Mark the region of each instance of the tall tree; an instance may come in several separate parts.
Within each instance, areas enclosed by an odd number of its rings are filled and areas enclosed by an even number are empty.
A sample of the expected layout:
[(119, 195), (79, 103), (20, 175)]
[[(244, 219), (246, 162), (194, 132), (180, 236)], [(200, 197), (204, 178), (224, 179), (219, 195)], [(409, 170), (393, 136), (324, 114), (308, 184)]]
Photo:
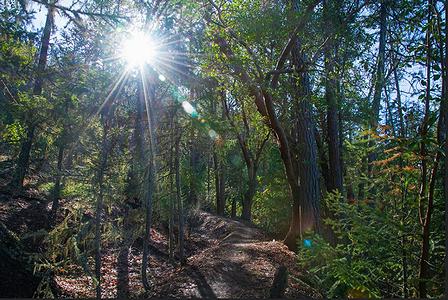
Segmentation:
[[(426, 37), (426, 88), (425, 95), (424, 114), (420, 130), (420, 135), (421, 139), (420, 146), (421, 168), (421, 173), (419, 199), (419, 217), (423, 228), (422, 233), (422, 241), (419, 276), (419, 295), (422, 299), (427, 297), (427, 284), (429, 268), (430, 234), (430, 227), (433, 210), (434, 187), (437, 170), (438, 161), (437, 154), (433, 169), (432, 180), (428, 176), (428, 157), (427, 140), (429, 128), (431, 89), (432, 42), (432, 18), (434, 5), (432, 0), (428, 0), (427, 24)], [(426, 211), (423, 207), (427, 201)], [(438, 119), (444, 119), (441, 114)], [(430, 181), (430, 187), (428, 184)]]
[[(253, 98), (258, 111), (266, 120), (267, 124), (274, 132), (279, 145), (280, 154), (285, 168), (286, 177), (290, 188), (293, 201), (293, 208), (291, 216), (290, 228), (283, 242), (291, 249), (295, 251), (297, 239), (303, 231), (316, 227), (319, 222), (319, 195), (317, 165), (317, 160), (316, 156), (317, 150), (314, 135), (311, 110), (309, 108), (310, 103), (302, 99), (303, 96), (309, 97), (309, 84), (307, 72), (302, 78), (303, 82), (301, 87), (305, 90), (301, 93), (297, 88), (293, 94), (295, 100), (299, 103), (296, 110), (297, 130), (293, 134), (293, 139), (297, 140), (298, 152), (293, 152), (286, 132), (280, 120), (274, 107), (274, 98), (270, 91), (261, 84), (257, 85), (254, 80), (240, 65), (234, 63), (229, 65), (242, 83), (246, 84)], [(275, 89), (286, 60), (290, 56), (292, 49), (296, 49), (295, 53), (300, 55), (297, 34), (319, 1), (314, 1), (304, 9), (304, 17), (300, 19), (277, 62), (276, 67), (277, 72), (273, 72), (270, 87)], [(229, 42), (219, 35), (214, 38), (222, 54), (231, 62), (237, 60)], [(293, 66), (302, 72), (304, 65), (297, 56)], [(243, 42), (244, 49), (253, 57), (253, 51)], [(259, 78), (266, 78), (265, 74), (260, 74)], [(222, 19), (220, 10), (218, 10), (219, 18)], [(219, 25), (226, 29), (225, 24)], [(253, 64), (258, 64), (254, 58)]]
[(101, 230), (104, 196), (104, 175), (108, 159), (110, 148), (109, 133), (111, 125), (111, 120), (112, 108), (108, 105), (103, 109), (102, 113), (103, 133), (101, 150), (100, 155), (100, 162), (97, 175), (98, 192), (98, 196), (96, 204), (95, 217), (95, 267), (96, 289), (96, 298), (101, 300)]
[(335, 65), (338, 60), (337, 53), (338, 44), (334, 31), (337, 30), (338, 24), (339, 1), (325, 0), (323, 3), (323, 26), (327, 36), (328, 41), (324, 44), (325, 80), (325, 97), (327, 105), (327, 129), (328, 141), (329, 163), (328, 185), (327, 190), (331, 192), (336, 190), (342, 193), (343, 184), (342, 159), (341, 159), (339, 119), (338, 87), (338, 83)]
[[(374, 76), (374, 91), (373, 98), (371, 104), (372, 109), (369, 120), (369, 126), (372, 131), (376, 131), (378, 126), (380, 115), (381, 101), (381, 97), (382, 93), (385, 83), (385, 62), (386, 44), (387, 24), (388, 4), (388, 0), (380, 0), (379, 19), (379, 41), (378, 52), (375, 71)], [(368, 172), (369, 176), (372, 176), (373, 167), (372, 162), (376, 160), (377, 155), (374, 151), (368, 154)], [(371, 142), (370, 145), (374, 145)]]
[(257, 172), (261, 156), (264, 148), (269, 138), (269, 133), (263, 138), (261, 138), (259, 142), (255, 141), (255, 145), (249, 145), (254, 143), (250, 141), (251, 135), (260, 135), (261, 133), (255, 133), (253, 128), (251, 128), (249, 117), (249, 110), (246, 106), (243, 98), (239, 101), (235, 101), (234, 106), (238, 105), (242, 121), (242, 126), (237, 125), (232, 114), (230, 106), (231, 106), (229, 97), (224, 92), (221, 96), (226, 117), (229, 121), (234, 131), (245, 162), (247, 173), (247, 188), (242, 201), (242, 211), (241, 218), (250, 221), (252, 220), (252, 204), (257, 188)]
[[(47, 64), (47, 60), (50, 42), (51, 34), (54, 22), (55, 7), (48, 4), (46, 20), (42, 35), (39, 54), (38, 63), (36, 70), (36, 77), (34, 82), (33, 93), (34, 96), (40, 96), (42, 93), (44, 83), (45, 71)], [(25, 176), (28, 171), (31, 149), (33, 142), (37, 125), (34, 121), (31, 116), (27, 121), (27, 125), (26, 138), (22, 141), (21, 148), (12, 180), (11, 185), (17, 188), (22, 188)]]
[[(447, 253), (448, 245), (448, 137), (447, 133), (448, 129), (448, 60), (448, 26), (445, 26), (445, 42), (444, 40), (445, 55), (443, 79), (444, 87), (444, 97), (442, 100), (445, 107), (445, 116), (443, 122), (444, 122), (443, 126), (445, 138), (443, 146), (444, 154), (444, 162), (443, 185), (444, 203), (445, 239), (445, 254), (444, 269), (445, 273), (444, 292), (444, 297), (447, 298), (448, 296), (448, 251)], [(445, 11), (445, 21), (448, 16), (448, 1), (444, 1)]]
[(149, 255), (149, 245), (151, 238), (152, 211), (153, 203), (153, 197), (155, 193), (156, 185), (156, 143), (157, 139), (156, 134), (154, 105), (155, 97), (155, 83), (151, 75), (152, 80), (146, 81), (145, 76), (142, 74), (142, 83), (141, 88), (142, 88), (148, 123), (149, 147), (149, 152), (147, 166), (147, 180), (145, 200), (145, 228), (143, 242), (142, 275), (142, 282), (146, 291), (150, 291), (150, 285), (147, 276), (147, 271)]

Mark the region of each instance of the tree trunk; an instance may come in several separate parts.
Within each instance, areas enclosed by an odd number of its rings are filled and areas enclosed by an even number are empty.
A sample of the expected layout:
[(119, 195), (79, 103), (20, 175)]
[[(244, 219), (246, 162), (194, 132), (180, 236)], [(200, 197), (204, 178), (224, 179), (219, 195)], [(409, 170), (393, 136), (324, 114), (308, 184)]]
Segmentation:
[(22, 142), (18, 160), (11, 184), (14, 187), (19, 188), (23, 187), (24, 179), (29, 167), (29, 162), (31, 149), (34, 137), (36, 126), (33, 124), (29, 124), (27, 131), (26, 139)]
[(107, 117), (105, 117), (106, 119), (103, 126), (103, 138), (101, 154), (100, 161), (100, 165), (98, 173), (98, 184), (99, 192), (97, 201), (96, 205), (95, 220), (95, 275), (97, 283), (96, 286), (96, 298), (101, 300), (101, 217), (103, 208), (104, 188), (103, 183), (104, 177), (104, 173), (106, 166), (109, 152), (109, 148), (108, 135), (109, 128)]
[[(294, 168), (294, 164), (287, 136), (276, 114), (273, 102), (272, 95), (266, 90), (262, 89), (251, 83), (252, 81), (247, 72), (238, 65), (233, 65), (234, 70), (243, 82), (248, 84), (250, 93), (254, 98), (255, 104), (259, 113), (263, 116), (268, 124), (275, 134), (278, 142), (280, 154), (284, 165), (287, 181), (291, 191), (291, 195), (293, 199), (293, 208), (289, 230), (285, 238), (284, 243), (292, 250), (296, 250), (296, 241), (302, 231), (319, 225), (319, 178), (313, 175), (318, 175), (317, 162), (316, 157), (317, 149), (314, 136), (314, 127), (310, 110), (305, 110), (302, 114), (305, 118), (299, 122), (305, 131), (297, 136), (300, 138), (308, 137), (310, 132), (311, 140), (307, 138), (300, 141), (305, 147), (310, 147), (305, 155), (309, 154), (310, 158), (297, 154), (303, 164), (310, 164), (309, 170), (304, 166), (299, 171), (304, 172), (310, 171), (314, 174), (300, 173), (303, 180), (303, 186), (299, 189), (299, 178), (298, 173)], [(216, 36), (215, 40), (223, 54), (230, 59), (233, 59), (234, 55), (226, 40), (219, 36)], [(301, 190), (309, 190), (311, 194), (301, 194)], [(302, 105), (302, 110), (309, 104), (309, 102)], [(276, 84), (271, 83), (272, 88), (276, 88)], [(305, 72), (301, 72), (302, 76)], [(305, 81), (309, 84), (309, 80)]]
[(54, 188), (52, 194), (52, 207), (50, 212), (50, 216), (49, 220), (50, 226), (54, 226), (54, 225), (56, 221), (57, 211), (59, 207), (59, 203), (61, 186), (62, 166), (64, 151), (65, 146), (65, 142), (61, 139), (58, 152), (57, 171), (56, 175)]
[(236, 216), (236, 207), (237, 209), (236, 205), (237, 207), (236, 198), (234, 197), (232, 198), (231, 209), (231, 218), (235, 218)]
[(187, 203), (191, 207), (197, 208), (199, 204), (197, 192), (197, 187), (196, 176), (198, 169), (199, 155), (196, 143), (194, 128), (191, 128), (190, 140), (189, 142), (190, 154), (190, 158), (189, 162), (191, 175), (190, 173), (189, 187)]
[(180, 142), (181, 138), (180, 134), (176, 141), (175, 146), (175, 158), (174, 162), (175, 172), (176, 194), (177, 205), (178, 209), (179, 227), (178, 237), (179, 257), (181, 264), (185, 264), (184, 245), (184, 210), (181, 192), (180, 166)]
[(149, 148), (150, 148), (148, 160), (147, 175), (147, 183), (145, 207), (145, 230), (143, 242), (142, 267), (142, 281), (145, 291), (150, 291), (150, 285), (147, 276), (147, 271), (149, 256), (149, 245), (151, 238), (150, 234), (152, 221), (152, 214), (153, 196), (155, 192), (156, 184), (155, 180), (156, 172), (156, 164), (155, 160), (156, 156), (156, 134), (155, 130), (153, 105), (155, 98), (155, 87), (152, 82), (147, 88), (147, 82), (142, 79), (142, 85), (148, 122), (149, 140)]
[[(379, 25), (380, 25), (378, 54), (377, 65), (375, 76), (375, 80), (374, 93), (372, 104), (372, 112), (370, 118), (369, 124), (372, 131), (376, 131), (378, 126), (380, 108), (381, 106), (381, 94), (383, 89), (385, 78), (384, 70), (385, 68), (385, 50), (387, 27), (387, 0), (381, 0)], [(371, 178), (373, 170), (372, 162), (376, 160), (377, 155), (374, 151), (368, 154), (368, 174)], [(373, 146), (373, 142), (371, 142), (369, 146)]]
[(168, 239), (169, 258), (171, 262), (174, 262), (174, 250), (175, 246), (174, 227), (174, 221), (175, 209), (174, 205), (175, 201), (174, 196), (175, 196), (174, 187), (174, 150), (175, 146), (174, 133), (174, 119), (175, 111), (173, 108), (170, 112), (169, 119), (169, 159), (168, 163), (169, 171), (169, 225)]
[(125, 299), (129, 298), (129, 256), (131, 244), (132, 244), (131, 227), (129, 223), (129, 207), (126, 207), (123, 218), (122, 237), (122, 243), (118, 254), (117, 261), (117, 298), (121, 299)]
[[(420, 131), (421, 141), (420, 147), (421, 165), (421, 179), (419, 201), (419, 215), (423, 226), (419, 276), (419, 294), (420, 298), (427, 298), (427, 281), (429, 278), (429, 262), (430, 224), (433, 205), (431, 197), (428, 197), (427, 172), (428, 174), (426, 140), (428, 131), (430, 111), (431, 69), (431, 33), (429, 27), (426, 34), (426, 46), (427, 50), (426, 63), (426, 87), (425, 108), (425, 112)], [(428, 2), (428, 23), (431, 23), (431, 18), (433, 2), (430, 0)], [(423, 211), (424, 201), (428, 201), (425, 217)], [(437, 165), (437, 160), (433, 170), (436, 172)], [(436, 174), (433, 174), (434, 180)]]
[(220, 163), (215, 149), (213, 154), (214, 168), (215, 183), (216, 199), (216, 204), (217, 214), (223, 216), (225, 212), (225, 200), (224, 191), (225, 187), (223, 169), (223, 163)]
[[(42, 37), (37, 70), (37, 74), (33, 89), (33, 95), (41, 95), (44, 81), (44, 73), (46, 66), (52, 27), (53, 27), (54, 17), (54, 7), (49, 5)], [(10, 184), (14, 187), (19, 188), (23, 188), (23, 182), (29, 167), (29, 162), (31, 149), (36, 129), (36, 125), (34, 121), (28, 120), (27, 138), (22, 142), (21, 149), (14, 174), (13, 178)]]
[(246, 192), (245, 192), (242, 204), (242, 213), (241, 218), (244, 220), (251, 221), (252, 219), (252, 206), (253, 198), (256, 192), (257, 181), (256, 178), (256, 169), (254, 168), (253, 163), (247, 166), (248, 176), (248, 186)]
[[(296, 140), (298, 152), (294, 154), (297, 161), (297, 180), (291, 191), (294, 200), (292, 218), (290, 228), (284, 241), (288, 248), (292, 250), (296, 249), (297, 238), (305, 231), (314, 228), (319, 231), (320, 225), (320, 219), (319, 203), (320, 197), (319, 178), (319, 174), (317, 162), (317, 148), (315, 136), (315, 130), (310, 99), (310, 86), (309, 75), (305, 70), (297, 74), (301, 80), (295, 88), (295, 93), (294, 98), (297, 103), (297, 113), (296, 117), (297, 127), (297, 131), (294, 140)], [(295, 68), (299, 70), (304, 69), (305, 61), (304, 55), (301, 51), (299, 41), (297, 41), (292, 50), (292, 60)]]
[(395, 67), (393, 72), (394, 74), (395, 87), (396, 89), (397, 109), (399, 116), (399, 128), (400, 136), (404, 138), (406, 133), (405, 134), (405, 129), (403, 111), (402, 103), (401, 98), (401, 92), (398, 75), (397, 70)]
[(330, 184), (328, 165), (328, 162), (323, 143), (322, 144), (322, 139), (319, 132), (316, 127), (315, 132), (315, 136), (319, 157), (319, 164), (321, 172), (322, 177), (326, 188), (328, 191)]
[(136, 111), (134, 123), (134, 130), (132, 138), (131, 150), (132, 154), (132, 162), (129, 171), (126, 193), (128, 202), (125, 206), (125, 211), (123, 216), (122, 241), (117, 259), (117, 298), (129, 298), (129, 256), (131, 247), (134, 240), (132, 235), (133, 225), (129, 217), (129, 211), (132, 207), (135, 209), (141, 207), (140, 195), (141, 187), (141, 178), (143, 174), (141, 166), (143, 162), (144, 151), (143, 146), (143, 137), (144, 133), (143, 128), (143, 116), (144, 112), (143, 105), (144, 94), (142, 86), (140, 84), (136, 102)]
[(381, 0), (379, 26), (380, 24), (379, 41), (378, 56), (375, 77), (375, 82), (373, 99), (372, 104), (372, 112), (370, 120), (370, 126), (372, 130), (375, 130), (378, 125), (379, 115), (381, 103), (381, 94), (383, 89), (385, 76), (384, 72), (385, 66), (385, 47), (386, 43), (387, 23), (387, 6), (386, 2), (389, 0)]
[[(445, 207), (444, 215), (445, 225), (445, 264), (444, 268), (445, 272), (444, 291), (444, 297), (448, 299), (448, 251), (447, 253), (448, 245), (448, 138), (447, 134), (448, 126), (448, 60), (448, 26), (445, 26), (445, 55), (443, 79), (444, 86), (443, 90), (444, 92), (444, 96), (441, 103), (445, 106), (443, 125), (444, 143), (444, 162), (443, 187)], [(445, 21), (448, 16), (448, 1), (444, 0), (445, 12)]]
[(335, 9), (334, 5), (330, 5), (328, 0), (324, 2), (324, 10), (325, 28), (330, 41), (326, 43), (324, 48), (325, 72), (325, 97), (327, 104), (327, 121), (328, 141), (329, 163), (329, 184), (326, 189), (330, 192), (337, 190), (337, 191), (342, 192), (343, 182), (343, 176), (341, 163), (341, 159), (339, 129), (339, 113), (337, 89), (337, 83), (334, 64), (336, 60), (335, 42), (333, 38), (332, 31), (336, 24), (333, 23), (334, 17), (329, 14), (331, 10)]

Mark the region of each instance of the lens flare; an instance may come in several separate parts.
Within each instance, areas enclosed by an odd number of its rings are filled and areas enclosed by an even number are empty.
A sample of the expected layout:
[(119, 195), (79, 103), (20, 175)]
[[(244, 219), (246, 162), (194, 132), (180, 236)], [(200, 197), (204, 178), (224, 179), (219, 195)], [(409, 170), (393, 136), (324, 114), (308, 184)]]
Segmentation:
[(187, 101), (183, 101), (182, 104), (182, 106), (185, 112), (190, 115), (190, 116), (194, 118), (198, 116), (198, 114), (195, 108)]
[(208, 131), (208, 134), (212, 140), (213, 140), (217, 139), (218, 135), (215, 130), (211, 129)]
[(313, 247), (312, 246), (312, 240), (308, 239), (304, 239), (303, 244), (304, 242), (304, 247), (309, 248)]
[(141, 66), (146, 63), (151, 64), (153, 63), (157, 53), (156, 46), (154, 42), (149, 35), (143, 32), (137, 31), (130, 34), (130, 38), (123, 42), (122, 49), (122, 56), (130, 67)]

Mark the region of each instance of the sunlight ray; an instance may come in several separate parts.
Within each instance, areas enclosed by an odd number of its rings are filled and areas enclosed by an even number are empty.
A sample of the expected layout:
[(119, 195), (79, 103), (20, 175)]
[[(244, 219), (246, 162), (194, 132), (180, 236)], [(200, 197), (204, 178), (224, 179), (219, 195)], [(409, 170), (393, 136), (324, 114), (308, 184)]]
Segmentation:
[(117, 54), (109, 57), (106, 57), (102, 59), (101, 60), (102, 63), (109, 62), (117, 61), (118, 60), (122, 58), (122, 55), (121, 54)]
[[(146, 110), (146, 114), (148, 122), (147, 123), (148, 131), (150, 136), (152, 136), (153, 135), (152, 128), (151, 124), (154, 120), (151, 119), (151, 114), (152, 104), (150, 101), (153, 99), (149, 99), (148, 95), (147, 84), (147, 78), (145, 78), (144, 73), (142, 69), (140, 69), (140, 77), (142, 84), (144, 101)], [(154, 145), (149, 146), (153, 149)]]
[(159, 64), (173, 71), (183, 75), (190, 78), (192, 77), (191, 74), (189, 74), (169, 64), (165, 62), (161, 61), (157, 61), (157, 64)]
[(174, 51), (167, 51), (163, 53), (166, 53), (170, 55), (173, 55), (185, 57), (204, 57), (206, 56), (202, 53), (193, 54), (188, 52)]
[(175, 68), (179, 68), (184, 67), (188, 69), (193, 69), (198, 66), (182, 62), (177, 61), (171, 58), (165, 58), (159, 57), (155, 63), (161, 64), (165, 65), (163, 66), (169, 65)]
[(118, 90), (116, 94), (117, 95), (120, 93), (124, 85), (124, 82), (128, 81), (126, 80), (127, 76), (129, 73), (127, 69), (124, 69), (120, 76), (109, 93), (106, 97), (104, 101), (97, 111), (92, 117), (93, 118), (97, 116), (112, 97), (112, 96), (118, 88)]
[[(84, 134), (89, 127), (92, 121), (101, 111), (108, 101), (112, 99), (112, 96), (117, 89), (117, 91), (116, 95), (117, 97), (125, 85), (126, 81), (127, 83), (129, 72), (125, 69), (124, 69), (119, 77), (115, 82), (111, 84), (112, 88), (99, 108), (94, 114), (92, 114), (86, 118), (80, 130), (77, 134), (77, 136), (74, 142), (75, 144), (79, 144), (81, 136)], [(69, 152), (67, 156), (71, 156), (71, 154), (76, 148), (77, 147), (72, 147)]]
[(159, 57), (158, 59), (168, 63), (171, 63), (183, 66), (190, 68), (194, 68), (197, 66), (190, 64), (178, 61), (174, 60), (176, 59), (169, 58)]
[[(165, 38), (159, 39), (158, 45), (165, 47), (168, 46), (179, 43), (183, 41), (182, 39), (170, 40), (171, 37), (166, 37), (168, 38), (163, 39)], [(165, 42), (166, 41), (168, 42)]]

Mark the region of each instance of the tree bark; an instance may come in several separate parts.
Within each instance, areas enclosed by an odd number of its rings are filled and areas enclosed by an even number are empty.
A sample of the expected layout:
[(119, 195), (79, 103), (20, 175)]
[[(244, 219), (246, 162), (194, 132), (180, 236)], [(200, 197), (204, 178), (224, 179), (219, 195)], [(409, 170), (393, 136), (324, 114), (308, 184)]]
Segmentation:
[(315, 136), (317, 148), (318, 149), (319, 163), (320, 168), (322, 177), (326, 188), (328, 191), (330, 184), (328, 165), (328, 162), (323, 143), (319, 132), (316, 127), (315, 132)]
[(184, 210), (181, 192), (180, 166), (180, 147), (181, 133), (180, 133), (176, 140), (175, 147), (175, 158), (174, 162), (175, 168), (176, 196), (178, 211), (179, 233), (178, 231), (179, 251), (179, 257), (181, 264), (185, 264), (184, 243), (184, 227), (185, 221), (184, 214)]
[(337, 83), (334, 63), (336, 60), (335, 42), (332, 31), (336, 24), (334, 24), (334, 16), (330, 15), (330, 11), (337, 10), (332, 0), (326, 0), (324, 3), (324, 17), (325, 23), (324, 28), (326, 29), (329, 40), (324, 47), (325, 73), (325, 97), (327, 104), (327, 121), (328, 141), (329, 163), (329, 184), (327, 187), (328, 192), (337, 191), (342, 193), (343, 179), (341, 160), (339, 129), (339, 113), (337, 89)]
[(217, 214), (223, 216), (225, 212), (225, 192), (224, 171), (224, 167), (222, 161), (221, 164), (215, 149), (213, 155), (214, 166), (215, 186), (216, 196), (216, 200)]
[[(421, 178), (419, 200), (419, 216), (423, 227), (422, 234), (422, 240), (419, 275), (419, 294), (420, 298), (427, 298), (427, 281), (429, 278), (429, 262), (428, 264), (429, 256), (430, 228), (430, 224), (433, 206), (432, 197), (428, 197), (427, 173), (428, 173), (426, 140), (428, 132), (428, 125), (430, 112), (431, 70), (431, 37), (430, 26), (428, 26), (426, 37), (426, 46), (427, 50), (426, 61), (426, 85), (425, 108), (424, 118), (423, 119), (420, 130), (421, 142), (420, 146), (421, 166)], [(428, 3), (428, 24), (431, 20), (433, 1), (429, 0)], [(424, 202), (428, 201), (425, 216), (424, 216)], [(437, 172), (437, 160), (434, 167), (434, 171)], [(433, 175), (435, 181), (435, 172)]]
[[(49, 5), (42, 37), (37, 68), (37, 74), (33, 89), (33, 95), (37, 96), (42, 94), (44, 80), (44, 72), (46, 67), (51, 33), (54, 21), (54, 7)], [(32, 120), (28, 120), (27, 136), (22, 143), (20, 152), (13, 178), (10, 185), (16, 188), (22, 188), (23, 186), (24, 179), (28, 171), (29, 167), (30, 154), (37, 124)]]
[(250, 163), (247, 167), (248, 175), (248, 186), (246, 192), (245, 192), (242, 204), (242, 211), (241, 218), (244, 220), (251, 221), (252, 219), (252, 206), (253, 198), (256, 192), (257, 181), (256, 178), (256, 167), (252, 164), (254, 163)]
[[(375, 75), (375, 82), (373, 99), (372, 104), (372, 110), (369, 122), (370, 128), (372, 131), (376, 131), (378, 126), (380, 108), (381, 106), (381, 96), (384, 84), (385, 78), (384, 69), (385, 71), (385, 47), (386, 43), (387, 23), (387, 0), (381, 0), (379, 25), (380, 25), (378, 54), (377, 65)], [(368, 154), (368, 174), (370, 178), (372, 176), (373, 168), (372, 162), (376, 160), (377, 155), (374, 151)], [(373, 141), (368, 145), (373, 146)]]
[[(444, 154), (444, 162), (443, 187), (445, 207), (444, 215), (445, 225), (445, 264), (444, 268), (445, 272), (444, 291), (444, 297), (448, 299), (448, 139), (447, 135), (448, 125), (448, 60), (448, 26), (445, 26), (445, 54), (443, 78), (444, 88), (443, 87), (444, 95), (442, 103), (445, 107), (444, 117), (443, 124), (443, 132), (445, 137), (443, 146)], [(448, 16), (448, 1), (446, 0), (444, 1), (445, 11), (445, 21)]]
[(297, 142), (298, 153), (294, 153), (297, 160), (297, 182), (291, 190), (294, 200), (292, 217), (290, 229), (284, 241), (288, 248), (295, 250), (297, 238), (305, 231), (314, 228), (319, 232), (320, 224), (320, 215), (319, 204), (320, 198), (319, 175), (317, 160), (317, 148), (315, 136), (315, 127), (312, 113), (311, 98), (311, 91), (309, 77), (305, 67), (305, 59), (304, 55), (301, 51), (300, 42), (298, 40), (292, 50), (292, 60), (295, 68), (303, 71), (298, 74), (299, 78), (299, 84), (295, 88), (295, 92), (294, 97), (297, 102), (297, 114), (296, 116), (297, 128), (296, 136), (294, 138)]
[(97, 202), (96, 204), (95, 221), (95, 275), (97, 283), (96, 286), (96, 298), (101, 300), (101, 217), (103, 208), (104, 188), (104, 174), (108, 158), (109, 150), (108, 132), (109, 130), (109, 121), (107, 116), (105, 116), (103, 122), (103, 137), (101, 154), (100, 161), (100, 166), (98, 172), (98, 186), (99, 192)]
[(144, 101), (146, 106), (146, 110), (148, 122), (149, 146), (150, 150), (149, 152), (147, 172), (147, 184), (145, 204), (145, 235), (143, 241), (142, 268), (141, 270), (142, 274), (142, 281), (145, 291), (150, 291), (150, 285), (147, 276), (147, 270), (149, 259), (149, 245), (151, 238), (152, 211), (153, 199), (156, 187), (156, 164), (155, 160), (156, 156), (156, 140), (157, 142), (154, 120), (155, 113), (154, 112), (155, 88), (154, 84), (151, 82), (148, 87), (146, 81), (142, 79), (142, 85), (144, 96)]
[(122, 244), (121, 244), (117, 259), (117, 298), (121, 299), (125, 299), (129, 298), (129, 255), (132, 242), (132, 236), (130, 223), (129, 216), (129, 207), (126, 206), (123, 217), (122, 238)]
[(56, 221), (57, 211), (59, 207), (60, 193), (61, 187), (62, 167), (65, 145), (65, 141), (63, 141), (63, 136), (60, 142), (58, 152), (57, 171), (55, 179), (55, 183), (52, 194), (52, 209), (51, 207), (49, 222), (50, 226), (54, 226), (54, 225)]

